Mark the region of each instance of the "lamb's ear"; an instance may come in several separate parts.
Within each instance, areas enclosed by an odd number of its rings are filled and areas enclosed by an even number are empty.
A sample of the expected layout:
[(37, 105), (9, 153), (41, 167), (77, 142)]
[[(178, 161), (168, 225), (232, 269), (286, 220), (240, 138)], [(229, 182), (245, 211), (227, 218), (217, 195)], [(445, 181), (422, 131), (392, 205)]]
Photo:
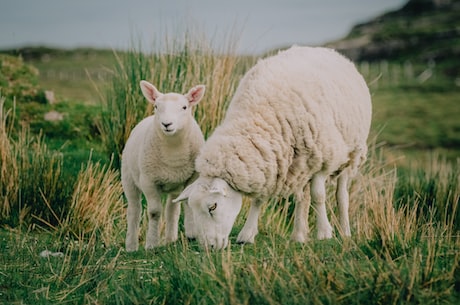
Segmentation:
[(228, 187), (229, 187), (226, 181), (222, 179), (218, 178), (214, 178), (208, 192), (212, 193), (216, 193), (220, 194), (225, 197), (227, 197), (228, 193)]
[(203, 85), (197, 85), (189, 90), (189, 91), (185, 96), (189, 102), (191, 106), (198, 104), (203, 97), (205, 92), (205, 86)]
[(178, 197), (172, 200), (173, 203), (176, 203), (187, 200), (190, 196), (193, 191), (197, 185), (196, 184), (196, 180), (195, 182), (187, 186)]
[(140, 85), (142, 92), (145, 97), (150, 103), (155, 104), (156, 99), (157, 99), (163, 94), (157, 90), (155, 86), (154, 86), (150, 83), (144, 80), (143, 79), (140, 83)]

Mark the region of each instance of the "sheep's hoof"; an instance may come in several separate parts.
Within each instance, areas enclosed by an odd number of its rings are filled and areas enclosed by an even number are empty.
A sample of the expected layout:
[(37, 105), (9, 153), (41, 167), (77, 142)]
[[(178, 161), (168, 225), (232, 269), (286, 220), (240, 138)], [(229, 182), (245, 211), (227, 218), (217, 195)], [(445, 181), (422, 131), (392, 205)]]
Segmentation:
[(253, 234), (241, 234), (244, 232), (241, 232), (238, 237), (237, 239), (237, 243), (240, 244), (253, 244), (255, 239), (255, 237), (257, 233)]

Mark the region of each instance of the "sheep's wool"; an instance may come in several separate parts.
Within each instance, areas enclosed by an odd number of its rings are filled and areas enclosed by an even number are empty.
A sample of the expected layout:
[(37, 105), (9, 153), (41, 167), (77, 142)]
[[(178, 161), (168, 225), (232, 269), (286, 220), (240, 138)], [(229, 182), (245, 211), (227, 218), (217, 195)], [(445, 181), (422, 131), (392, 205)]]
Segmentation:
[(244, 75), (229, 106), (224, 122), (216, 129), (203, 148), (196, 161), (196, 169), (202, 176), (223, 178), (236, 190), (254, 197), (268, 197), (274, 195), (287, 196), (303, 189), (315, 173), (323, 172), (333, 176), (347, 167), (354, 171), (366, 159), (367, 147), (366, 142), (369, 131), (371, 118), (371, 100), (368, 88), (363, 78), (350, 61), (333, 50), (324, 48), (293, 47), (272, 57), (261, 60)]

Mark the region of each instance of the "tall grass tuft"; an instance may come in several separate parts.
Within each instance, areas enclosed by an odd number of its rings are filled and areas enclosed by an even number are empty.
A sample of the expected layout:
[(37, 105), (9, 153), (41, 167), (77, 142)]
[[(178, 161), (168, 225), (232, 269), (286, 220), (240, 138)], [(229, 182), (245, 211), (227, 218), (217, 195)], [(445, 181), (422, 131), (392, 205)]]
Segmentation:
[(121, 56), (117, 55), (114, 73), (111, 84), (106, 91), (105, 95), (101, 120), (99, 124), (102, 142), (106, 150), (114, 160), (114, 166), (119, 169), (121, 154), (122, 150), (131, 130), (139, 120), (147, 114), (147, 104), (140, 93), (139, 86), (140, 80), (150, 78), (149, 60), (142, 53), (131, 50)]
[(17, 165), (12, 147), (10, 136), (13, 123), (10, 117), (11, 110), (6, 110), (4, 106), (5, 98), (0, 96), (0, 175), (0, 190), (1, 208), (0, 213), (2, 220), (7, 218), (10, 216), (12, 208), (17, 201), (18, 192), (17, 191), (17, 187), (15, 183), (17, 179), (16, 175), (18, 174)]
[(121, 153), (125, 143), (133, 127), (143, 118), (152, 113), (152, 108), (142, 96), (139, 86), (140, 80), (144, 79), (152, 83), (163, 93), (172, 92), (185, 93), (192, 87), (198, 84), (206, 84), (206, 92), (203, 100), (195, 111), (195, 116), (206, 138), (223, 118), (229, 101), (242, 75), (246, 67), (252, 64), (252, 60), (248, 57), (241, 61), (241, 57), (236, 56), (236, 38), (228, 43), (223, 49), (216, 49), (203, 35), (189, 31), (182, 37), (171, 39), (166, 35), (163, 48), (157, 48), (152, 54), (148, 55), (134, 49), (119, 57), (113, 75), (112, 82), (103, 98), (103, 113), (100, 125), (103, 143), (107, 153), (114, 155), (114, 166), (118, 169)]
[(106, 245), (112, 245), (116, 242), (120, 234), (126, 225), (124, 221), (124, 210), (122, 198), (122, 188), (118, 173), (116, 170), (110, 168), (110, 165), (103, 165), (89, 161), (81, 170), (77, 178), (67, 215), (59, 226), (59, 230), (64, 236), (71, 235), (81, 241), (86, 241), (94, 239), (100, 240)]
[(1, 151), (0, 194), (1, 212), (0, 224), (12, 226), (32, 224), (34, 219), (50, 223), (56, 223), (56, 217), (50, 213), (50, 208), (59, 215), (66, 210), (66, 203), (71, 193), (71, 179), (65, 179), (61, 170), (63, 158), (60, 153), (49, 150), (42, 135), (35, 136), (30, 133), (28, 126), (24, 126), (13, 136), (12, 124), (8, 117), (10, 111), (5, 111), (3, 101), (0, 104), (0, 120), (1, 124), (0, 139)]
[(442, 157), (437, 154), (427, 153), (427, 158), (420, 158), (419, 160), (413, 161), (406, 167), (400, 167), (398, 175), (398, 181), (394, 196), (395, 201), (398, 206), (403, 205), (407, 203), (411, 208), (417, 208), (418, 218), (426, 222), (431, 219), (443, 225), (450, 225), (455, 232), (460, 232), (460, 224), (458, 220), (460, 216), (460, 157), (451, 162)]

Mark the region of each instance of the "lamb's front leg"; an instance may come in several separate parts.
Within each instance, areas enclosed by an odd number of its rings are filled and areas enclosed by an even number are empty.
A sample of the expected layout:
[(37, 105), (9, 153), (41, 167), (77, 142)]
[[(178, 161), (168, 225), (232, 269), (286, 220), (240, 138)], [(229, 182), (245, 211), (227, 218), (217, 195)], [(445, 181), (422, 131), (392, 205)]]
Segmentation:
[[(196, 239), (198, 235), (194, 218), (192, 211), (190, 207), (187, 203), (183, 203), (184, 211), (184, 224), (185, 236), (189, 239)], [(180, 203), (176, 203), (176, 204), (180, 206)]]
[(146, 198), (147, 202), (148, 223), (148, 227), (146, 236), (145, 249), (152, 249), (160, 244), (160, 230), (159, 226), (162, 212), (162, 207), (161, 198), (160, 194), (155, 187), (150, 186), (146, 191), (144, 187), (144, 194)]
[(237, 238), (237, 243), (254, 243), (255, 236), (258, 234), (258, 218), (261, 210), (262, 200), (254, 199), (251, 204), (248, 216), (244, 226)]

